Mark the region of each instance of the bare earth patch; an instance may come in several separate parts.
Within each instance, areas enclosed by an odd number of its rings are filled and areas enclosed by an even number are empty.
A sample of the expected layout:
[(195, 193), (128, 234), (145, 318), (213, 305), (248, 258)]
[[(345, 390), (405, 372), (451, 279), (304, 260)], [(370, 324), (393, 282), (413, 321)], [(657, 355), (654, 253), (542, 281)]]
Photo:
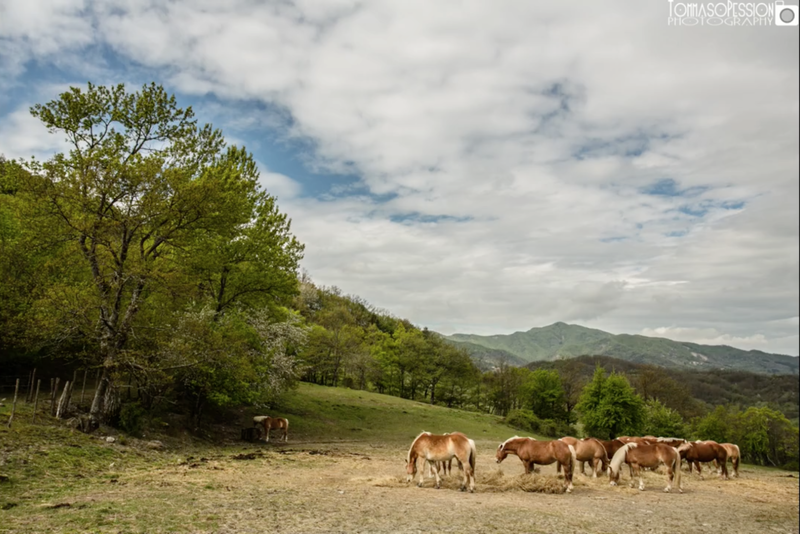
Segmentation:
[(427, 478), (422, 489), (405, 482), (404, 460), (408, 444), (326, 443), (291, 443), (287, 446), (252, 445), (222, 449), (205, 457), (187, 458), (162, 467), (124, 471), (65, 493), (56, 500), (38, 502), (23, 495), (1, 495), (5, 500), (19, 503), (0, 512), (0, 532), (270, 532), (293, 533), (326, 532), (545, 532), (552, 533), (583, 532), (597, 533), (642, 532), (686, 533), (697, 532), (798, 532), (798, 479), (780, 471), (743, 466), (739, 480), (723, 481), (713, 476), (684, 475), (684, 493), (663, 494), (665, 475), (645, 473), (646, 491), (630, 488), (625, 470), (620, 487), (610, 487), (606, 478), (594, 479), (576, 474), (574, 494), (562, 494), (563, 480), (556, 478), (554, 466), (543, 467), (540, 474), (524, 475), (521, 464), (513, 455), (498, 466), (494, 459), (495, 442), (479, 442), (475, 494), (460, 492), (461, 476), (457, 469), (443, 480), (442, 490), (433, 489), (433, 479)]

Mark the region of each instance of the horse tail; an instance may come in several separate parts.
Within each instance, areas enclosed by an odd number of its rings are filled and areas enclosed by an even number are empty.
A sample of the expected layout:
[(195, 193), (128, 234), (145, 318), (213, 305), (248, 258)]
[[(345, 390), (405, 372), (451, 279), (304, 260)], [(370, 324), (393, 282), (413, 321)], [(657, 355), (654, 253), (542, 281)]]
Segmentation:
[(675, 448), (675, 455), (673, 459), (673, 465), (672, 467), (674, 475), (674, 482), (682, 492), (681, 481), (681, 465), (682, 461), (680, 453)]
[(288, 431), (289, 425), (289, 420), (286, 418), (284, 418), (285, 430)]
[(469, 439), (470, 450), (469, 463), (474, 477), (475, 470), (476, 460), (476, 446), (474, 440)]
[(577, 454), (575, 449), (572, 445), (568, 445), (569, 450), (570, 454), (570, 459), (569, 470), (570, 478), (574, 472), (574, 468), (577, 463)]

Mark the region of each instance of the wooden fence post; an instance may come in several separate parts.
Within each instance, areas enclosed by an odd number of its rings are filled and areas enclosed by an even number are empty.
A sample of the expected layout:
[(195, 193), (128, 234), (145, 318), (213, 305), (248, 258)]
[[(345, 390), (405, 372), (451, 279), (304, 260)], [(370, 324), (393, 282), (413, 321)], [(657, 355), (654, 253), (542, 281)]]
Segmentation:
[(59, 401), (57, 405), (55, 416), (57, 419), (61, 419), (62, 415), (67, 412), (67, 408), (69, 396), (70, 388), (70, 381), (66, 381), (64, 385), (62, 393)]
[(34, 400), (34, 405), (32, 422), (35, 423), (36, 413), (38, 402), (38, 398), (41, 380), (40, 378), (37, 382), (36, 390)]
[(19, 388), (19, 383), (20, 381), (18, 377), (16, 380), (15, 392), (12, 407), (12, 411), (9, 419), (7, 425), (10, 428), (13, 420), (14, 418), (18, 392)]
[(30, 385), (27, 397), (27, 401), (28, 403), (32, 402), (33, 398), (33, 388), (36, 381), (36, 368), (34, 368), (31, 378), (30, 383)]
[(55, 416), (56, 404), (56, 394), (59, 388), (60, 378), (55, 378), (54, 387), (51, 393), (51, 401), (50, 399), (51, 404), (50, 408), (51, 416)]

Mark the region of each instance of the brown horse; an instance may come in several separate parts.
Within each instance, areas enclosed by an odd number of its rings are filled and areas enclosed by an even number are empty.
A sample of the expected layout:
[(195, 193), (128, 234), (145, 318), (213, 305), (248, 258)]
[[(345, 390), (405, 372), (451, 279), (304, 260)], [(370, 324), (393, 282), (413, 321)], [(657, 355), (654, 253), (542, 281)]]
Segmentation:
[[(428, 432), (422, 432), (412, 443), (406, 459), (407, 482), (411, 482), (417, 472), (417, 459), (422, 457), (423, 461), (435, 466), (437, 462), (445, 462), (455, 457), (463, 467), (464, 478), (460, 490), (465, 491), (468, 487), (470, 492), (474, 492), (474, 473), (476, 454), (474, 442), (461, 433), (457, 433), (441, 435), (435, 435)], [(432, 468), (436, 479), (435, 488), (440, 489), (440, 479), (438, 469)], [(423, 468), (420, 472), (420, 479), (417, 485), (422, 486), (426, 463), (423, 463)]]
[(689, 464), (689, 472), (692, 473), (692, 465), (695, 466), (702, 480), (703, 478), (701, 464), (714, 461), (721, 467), (720, 476), (725, 479), (729, 479), (727, 465), (728, 452), (725, 448), (716, 442), (712, 441), (698, 441), (694, 442), (687, 442), (681, 445), (677, 448), (682, 459), (686, 459)]
[[(619, 482), (620, 469), (623, 462), (628, 463), (633, 472), (632, 476), (639, 476), (639, 489), (644, 491), (644, 482), (640, 472), (642, 468), (654, 469), (663, 464), (667, 467), (667, 477), (668, 483), (665, 492), (670, 492), (672, 488), (673, 477), (682, 494), (681, 474), (680, 469), (681, 459), (680, 455), (676, 449), (667, 445), (659, 443), (653, 444), (638, 444), (634, 442), (630, 442), (618, 450), (609, 463), (609, 473), (610, 485), (615, 486)], [(632, 478), (630, 484), (632, 488), (634, 483)]]
[(253, 419), (253, 425), (263, 427), (265, 438), (265, 442), (269, 442), (269, 434), (271, 429), (279, 429), (283, 431), (280, 439), (285, 442), (288, 441), (288, 428), (289, 424), (288, 419), (278, 417), (264, 416), (255, 416)]
[[(586, 438), (579, 440), (573, 437), (564, 437), (559, 440), (575, 447), (577, 461), (580, 462), (580, 473), (584, 475), (585, 462), (590, 462), (592, 467), (593, 474), (593, 478), (597, 478), (598, 472), (604, 472), (608, 463), (608, 456), (604, 447), (596, 438)], [(560, 463), (557, 468), (557, 472), (560, 472)]]
[(560, 440), (548, 441), (538, 441), (532, 438), (519, 437), (515, 436), (500, 444), (496, 452), (496, 463), (501, 463), (509, 453), (517, 455), (523, 463), (526, 475), (533, 471), (535, 464), (548, 465), (557, 462), (564, 469), (566, 492), (572, 492), (573, 486), (572, 480), (574, 468), (577, 461), (575, 448)]
[(603, 446), (606, 451), (606, 454), (609, 459), (613, 457), (616, 452), (623, 446), (626, 444), (618, 439), (612, 439), (610, 440), (598, 440), (601, 445)]
[[(731, 461), (733, 469), (733, 476), (737, 478), (739, 477), (738, 471), (740, 459), (740, 450), (738, 445), (730, 443), (722, 443), (721, 446), (726, 450), (728, 459)], [(719, 464), (718, 460), (715, 460), (715, 464), (717, 468), (717, 472), (721, 474), (721, 468)]]
[(676, 448), (686, 442), (686, 440), (681, 438), (659, 437), (656, 442), (663, 443)]
[[(445, 475), (451, 474), (452, 468), (452, 459), (445, 461), (435, 461), (435, 467), (438, 472)], [(474, 454), (476, 455), (476, 448), (474, 440), (467, 438)], [(457, 432), (446, 433), (443, 435), (460, 435), (466, 437), (465, 433)], [(460, 461), (456, 458), (459, 471), (463, 472), (463, 466)], [(431, 468), (430, 476), (433, 477), (433, 471), (434, 465), (428, 463), (427, 465)]]

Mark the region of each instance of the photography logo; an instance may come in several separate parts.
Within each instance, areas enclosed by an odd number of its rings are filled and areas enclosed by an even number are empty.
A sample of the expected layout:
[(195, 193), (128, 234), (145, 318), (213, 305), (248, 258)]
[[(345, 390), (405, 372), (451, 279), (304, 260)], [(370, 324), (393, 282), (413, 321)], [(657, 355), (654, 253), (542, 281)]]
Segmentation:
[(798, 5), (785, 5), (783, 0), (777, 0), (773, 2), (754, 1), (748, 2), (736, 2), (732, 0), (701, 2), (688, 2), (669, 0), (669, 8), (668, 25), (675, 26), (798, 26)]
[(775, 1), (775, 25), (780, 26), (798, 26), (798, 6), (794, 5), (786, 5), (781, 1)]

